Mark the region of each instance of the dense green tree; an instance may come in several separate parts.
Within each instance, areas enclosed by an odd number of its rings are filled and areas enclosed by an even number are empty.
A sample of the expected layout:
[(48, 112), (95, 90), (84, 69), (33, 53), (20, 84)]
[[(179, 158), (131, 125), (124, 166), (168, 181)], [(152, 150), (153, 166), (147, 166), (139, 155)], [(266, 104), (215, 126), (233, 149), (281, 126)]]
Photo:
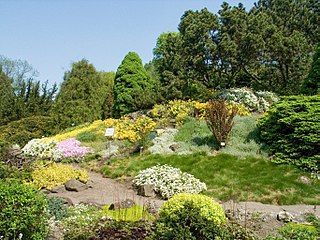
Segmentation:
[(3, 125), (9, 122), (12, 118), (12, 108), (14, 101), (14, 93), (13, 88), (11, 85), (11, 81), (8, 76), (2, 72), (1, 66), (0, 68), (0, 125)]
[(102, 105), (102, 119), (105, 119), (111, 117), (112, 113), (113, 97), (113, 93), (114, 83), (115, 73), (113, 72), (100, 72), (100, 76), (104, 85), (103, 90), (103, 97), (104, 101)]
[(304, 82), (302, 88), (302, 92), (306, 94), (311, 95), (319, 94), (320, 92), (320, 44), (319, 44), (314, 55), (313, 61), (310, 72), (309, 72), (308, 76)]
[(206, 9), (199, 11), (186, 11), (182, 17), (178, 28), (180, 32), (175, 34), (166, 33), (159, 36), (154, 53), (155, 66), (160, 75), (161, 89), (167, 89), (168, 93), (176, 89), (179, 94), (171, 94), (179, 98), (204, 98), (200, 96), (207, 89), (212, 87), (216, 89), (247, 86), (259, 90), (267, 90), (276, 92), (280, 94), (296, 94), (300, 92), (302, 82), (307, 76), (311, 63), (314, 46), (319, 42), (319, 2), (312, 0), (261, 0), (248, 12), (241, 3), (236, 7), (231, 7), (227, 2), (223, 4), (218, 16), (213, 15)]
[(121, 115), (150, 107), (157, 101), (156, 97), (155, 88), (155, 82), (146, 71), (138, 54), (133, 52), (129, 52), (124, 59), (118, 68), (116, 73), (114, 87), (114, 94), (113, 115), (116, 117), (122, 116)]
[(80, 61), (72, 64), (72, 69), (66, 73), (59, 93), (58, 93), (56, 102), (53, 113), (57, 119), (61, 128), (63, 128), (86, 122), (90, 122), (101, 118), (102, 114), (102, 107), (105, 95), (103, 94), (104, 90), (104, 84), (102, 79), (94, 66), (84, 59)]
[(184, 83), (182, 74), (183, 72), (182, 62), (181, 47), (181, 37), (179, 33), (175, 32), (167, 32), (160, 35), (157, 40), (156, 46), (153, 51), (154, 55), (153, 63), (158, 74), (159, 74), (160, 90), (161, 94), (165, 99), (169, 100), (177, 98), (182, 99), (183, 95)]
[(267, 23), (268, 31), (262, 30), (262, 35), (265, 42), (265, 48), (261, 58), (262, 62), (258, 74), (260, 78), (260, 87), (269, 90), (273, 90), (281, 94), (296, 94), (300, 92), (301, 85), (307, 74), (312, 60), (311, 56), (316, 42), (318, 25), (314, 23), (315, 14), (312, 9), (312, 3), (308, 0), (298, 0), (294, 1), (286, 0), (261, 0), (256, 5), (256, 7), (251, 10), (251, 14), (256, 15), (264, 14), (268, 16)]
[(184, 98), (190, 98), (204, 100), (207, 96), (207, 89), (214, 87), (218, 80), (216, 75), (217, 65), (219, 61), (217, 53), (216, 36), (219, 26), (217, 16), (210, 12), (205, 8), (200, 11), (186, 11), (181, 18), (178, 28), (180, 33), (182, 42), (181, 45), (181, 50), (183, 73), (184, 87), (183, 92)]

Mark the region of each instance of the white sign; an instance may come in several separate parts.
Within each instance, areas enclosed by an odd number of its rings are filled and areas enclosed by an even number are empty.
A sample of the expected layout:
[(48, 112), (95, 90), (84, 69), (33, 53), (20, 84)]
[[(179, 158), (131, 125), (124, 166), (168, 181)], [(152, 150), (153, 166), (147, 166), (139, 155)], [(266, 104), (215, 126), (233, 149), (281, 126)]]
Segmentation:
[(115, 128), (107, 128), (105, 134), (106, 137), (109, 137), (114, 136)]

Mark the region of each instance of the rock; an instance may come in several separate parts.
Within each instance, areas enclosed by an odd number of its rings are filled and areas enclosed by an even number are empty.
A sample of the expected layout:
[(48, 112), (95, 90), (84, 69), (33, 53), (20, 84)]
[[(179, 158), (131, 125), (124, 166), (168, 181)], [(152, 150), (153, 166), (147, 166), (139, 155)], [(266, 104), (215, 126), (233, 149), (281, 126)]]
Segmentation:
[(302, 176), (298, 179), (303, 183), (306, 184), (310, 184), (311, 180), (307, 177), (306, 176)]
[(293, 215), (291, 213), (284, 211), (282, 211), (278, 213), (277, 216), (277, 220), (284, 222), (291, 222), (293, 219)]
[(53, 193), (59, 193), (67, 191), (66, 190), (65, 186), (63, 185), (59, 185), (61, 186), (57, 186), (51, 189), (50, 191)]
[(156, 193), (155, 195), (154, 187), (155, 188), (154, 184), (143, 184), (145, 185), (140, 185), (138, 188), (138, 195), (144, 196), (147, 197), (155, 197)]
[(64, 238), (64, 233), (63, 229), (59, 226), (55, 224), (50, 228), (50, 230), (46, 238), (46, 240), (63, 240)]
[(88, 189), (89, 187), (85, 184), (77, 180), (73, 179), (69, 180), (69, 181), (65, 183), (65, 189), (69, 191), (74, 191), (78, 192)]
[(49, 193), (48, 198), (58, 198), (62, 200), (64, 205), (73, 206), (76, 204), (71, 200), (71, 198), (59, 196), (57, 196), (54, 194), (50, 194)]
[(50, 194), (52, 192), (46, 189), (41, 189), (41, 192), (45, 194)]
[(148, 213), (153, 215), (157, 215), (159, 210), (158, 209), (155, 203), (155, 201), (146, 201), (144, 205), (144, 207)]
[(180, 144), (176, 144), (178, 143), (174, 144), (173, 144), (168, 147), (173, 151), (176, 152), (178, 149), (179, 148), (181, 147)]
[(83, 204), (89, 206), (95, 207), (100, 209), (102, 206), (102, 204), (88, 200), (84, 200), (86, 201), (82, 201), (78, 204)]
[(130, 199), (125, 199), (127, 200), (124, 200), (120, 202), (116, 202), (111, 204), (109, 208), (109, 210), (117, 210), (122, 209), (129, 208), (135, 205), (135, 202), (134, 201)]

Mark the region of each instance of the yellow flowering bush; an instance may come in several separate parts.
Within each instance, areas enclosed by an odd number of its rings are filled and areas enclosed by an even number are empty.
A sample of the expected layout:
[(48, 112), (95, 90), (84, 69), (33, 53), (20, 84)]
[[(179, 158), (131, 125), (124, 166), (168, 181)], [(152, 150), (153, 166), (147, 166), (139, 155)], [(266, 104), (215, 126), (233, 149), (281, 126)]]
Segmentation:
[(27, 183), (35, 186), (40, 189), (41, 188), (51, 189), (56, 186), (62, 185), (68, 181), (72, 179), (76, 179), (80, 181), (86, 183), (89, 179), (89, 178), (86, 171), (74, 169), (72, 166), (63, 164), (52, 163), (50, 165), (36, 169), (32, 172), (32, 181)]
[(136, 142), (140, 140), (147, 134), (155, 129), (156, 123), (152, 119), (148, 117), (143, 116), (136, 119), (131, 119), (127, 117), (123, 117), (119, 119), (114, 119), (110, 118), (103, 121), (102, 120), (98, 120), (87, 126), (80, 128), (72, 130), (72, 131), (59, 134), (52, 137), (41, 140), (46, 142), (51, 140), (60, 141), (70, 138), (75, 138), (82, 133), (93, 132), (99, 137), (103, 138), (107, 127), (108, 128), (115, 127), (115, 135), (112, 139), (124, 140), (128, 140), (131, 142)]
[[(199, 119), (204, 119), (206, 115), (206, 109), (208, 105), (208, 102), (202, 103), (197, 101), (193, 101), (189, 100), (188, 101), (178, 100), (173, 100), (165, 104), (156, 104), (151, 111), (151, 115), (158, 118), (163, 119), (169, 119), (167, 118), (176, 119), (177, 125), (181, 125), (187, 116), (191, 116), (195, 117)], [(242, 105), (228, 101), (227, 106), (227, 110), (231, 110), (233, 106), (237, 106), (238, 110), (238, 114), (242, 116), (247, 116), (251, 115), (249, 109)]]

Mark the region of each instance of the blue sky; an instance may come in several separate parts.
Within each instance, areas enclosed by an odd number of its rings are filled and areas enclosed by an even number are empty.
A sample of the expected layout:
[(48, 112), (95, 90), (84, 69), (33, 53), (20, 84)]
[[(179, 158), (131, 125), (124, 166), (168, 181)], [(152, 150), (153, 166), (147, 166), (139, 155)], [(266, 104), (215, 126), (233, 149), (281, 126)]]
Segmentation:
[[(1, 33), (0, 42), (0, 54), (12, 59), (20, 59), (28, 61), (39, 73), (38, 80), (61, 83), (65, 71), (70, 69), (71, 63), (86, 58), (100, 71), (116, 71), (122, 60), (129, 51), (137, 52), (145, 64), (152, 59), (152, 51), (155, 46), (157, 38), (162, 32), (175, 31), (185, 10), (200, 10), (205, 7), (216, 14), (224, 0), (0, 0), (0, 29)], [(241, 0), (248, 11), (253, 5), (255, 0)], [(238, 5), (239, 0), (226, 0), (231, 5)]]

